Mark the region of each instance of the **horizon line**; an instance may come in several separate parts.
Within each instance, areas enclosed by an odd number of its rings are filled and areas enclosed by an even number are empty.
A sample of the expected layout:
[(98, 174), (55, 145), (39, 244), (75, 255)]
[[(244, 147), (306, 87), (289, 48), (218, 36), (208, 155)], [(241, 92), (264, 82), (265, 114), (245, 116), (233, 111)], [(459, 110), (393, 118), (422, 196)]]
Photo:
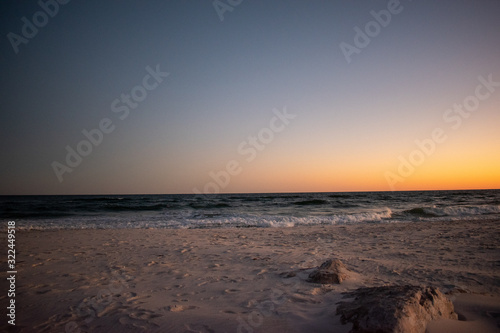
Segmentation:
[(282, 192), (232, 192), (210, 193), (145, 193), (117, 193), (85, 194), (0, 194), (0, 196), (119, 196), (121, 195), (126, 196), (149, 195), (191, 195), (195, 196), (224, 195), (260, 194), (292, 194), (335, 193), (377, 193), (390, 192), (388, 193), (397, 192), (427, 192), (450, 191), (477, 191), (500, 190), (500, 188), (476, 188), (474, 189), (444, 189), (422, 190), (385, 190), (349, 191), (333, 191), (329, 192), (321, 191), (316, 192), (312, 191), (300, 192), (302, 191)]

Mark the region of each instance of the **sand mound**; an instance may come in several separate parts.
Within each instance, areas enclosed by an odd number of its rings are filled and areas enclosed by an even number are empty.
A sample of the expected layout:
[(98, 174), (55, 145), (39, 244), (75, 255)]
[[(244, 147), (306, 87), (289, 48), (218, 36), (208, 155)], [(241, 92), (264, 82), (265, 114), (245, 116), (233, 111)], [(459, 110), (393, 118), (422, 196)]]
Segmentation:
[(331, 283), (339, 284), (345, 280), (349, 277), (349, 272), (345, 266), (340, 260), (336, 259), (330, 259), (325, 262), (316, 270), (311, 273), (307, 281), (309, 282), (325, 284), (333, 284)]
[(352, 322), (353, 326), (351, 332), (361, 332), (424, 333), (429, 322), (436, 319), (457, 319), (452, 302), (437, 289), (433, 287), (407, 286), (389, 286), (366, 288), (361, 288), (345, 294), (345, 297), (354, 297), (353, 302), (340, 302), (336, 314), (340, 314), (342, 323)]

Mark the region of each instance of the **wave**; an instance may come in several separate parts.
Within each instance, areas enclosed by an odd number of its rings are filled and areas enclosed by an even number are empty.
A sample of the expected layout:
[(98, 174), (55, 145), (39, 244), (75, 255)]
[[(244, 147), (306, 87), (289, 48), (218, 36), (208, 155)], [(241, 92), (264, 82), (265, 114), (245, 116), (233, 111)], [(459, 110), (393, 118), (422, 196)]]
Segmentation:
[(345, 201), (338, 200), (331, 202), (331, 207), (338, 208), (353, 208), (362, 207), (358, 204), (355, 204), (350, 201)]
[(154, 204), (152, 205), (107, 205), (102, 208), (102, 210), (107, 211), (115, 212), (124, 211), (159, 211), (164, 209), (167, 207), (163, 204)]
[(15, 211), (9, 212), (0, 213), (0, 218), (9, 219), (32, 219), (57, 218), (63, 218), (73, 216), (76, 214), (70, 212), (54, 211), (49, 211), (41, 213), (42, 212), (33, 212), (29, 211), (25, 212), (21, 211)]
[(201, 196), (195, 195), (123, 195), (75, 196), (0, 196), (0, 217), (7, 219), (16, 219), (19, 224), (29, 228), (58, 228), (62, 229), (99, 228), (207, 228), (230, 227), (284, 227), (288, 226), (394, 222), (446, 221), (491, 219), (500, 217), (500, 190), (495, 190), (460, 193), (451, 198), (448, 192), (342, 193), (253, 194), (237, 194)]
[(294, 202), (293, 204), (296, 205), (306, 206), (307, 205), (321, 205), (328, 204), (328, 201), (319, 199), (313, 199), (311, 200), (307, 200)]
[(354, 196), (351, 194), (330, 194), (332, 195), (328, 195), (328, 197), (333, 198), (351, 198)]
[[(379, 212), (371, 212), (351, 214), (337, 214), (325, 216), (309, 216), (305, 217), (289, 216), (276, 216), (272, 215), (268, 216), (255, 216), (251, 217), (247, 216), (225, 218), (218, 221), (227, 226), (233, 226), (262, 227), (289, 227), (300, 226), (323, 225), (334, 225), (353, 224), (367, 222), (379, 222), (383, 220), (390, 219), (392, 215), (392, 211), (387, 208), (386, 210)], [(207, 221), (203, 222), (204, 226), (207, 222)]]
[(433, 213), (432, 213), (425, 209), (426, 208), (418, 207), (420, 208), (415, 208), (408, 210), (403, 211), (403, 213), (420, 217), (436, 217), (440, 216)]
[(244, 196), (232, 196), (227, 198), (230, 200), (236, 200), (244, 202), (256, 202), (261, 201), (264, 199), (273, 199), (275, 198), (266, 197), (262, 197)]
[(474, 206), (468, 205), (466, 206), (456, 206), (438, 207), (434, 206), (428, 207), (419, 207), (403, 211), (404, 214), (420, 217), (461, 217), (479, 215), (500, 214), (500, 205), (480, 205)]
[(132, 198), (120, 197), (96, 197), (94, 198), (80, 198), (74, 199), (74, 202), (115, 202), (128, 201), (132, 200)]
[(258, 227), (262, 228), (273, 227), (287, 227), (302, 226), (325, 225), (338, 225), (389, 221), (392, 215), (392, 211), (387, 208), (377, 212), (370, 212), (350, 214), (338, 214), (323, 216), (303, 216), (257, 215), (235, 214), (230, 215), (212, 214), (197, 214), (186, 216), (171, 215), (160, 218), (152, 218), (151, 216), (146, 219), (122, 219), (111, 218), (104, 220), (98, 219), (80, 218), (75, 218), (59, 220), (47, 220), (36, 223), (35, 221), (19, 221), (16, 226), (22, 230), (42, 230), (65, 229), (112, 229), (133, 228), (142, 229), (149, 228), (194, 229), (217, 228), (233, 228)]
[(226, 203), (212, 203), (200, 204), (192, 203), (188, 205), (188, 206), (194, 209), (211, 209), (228, 208), (232, 206)]

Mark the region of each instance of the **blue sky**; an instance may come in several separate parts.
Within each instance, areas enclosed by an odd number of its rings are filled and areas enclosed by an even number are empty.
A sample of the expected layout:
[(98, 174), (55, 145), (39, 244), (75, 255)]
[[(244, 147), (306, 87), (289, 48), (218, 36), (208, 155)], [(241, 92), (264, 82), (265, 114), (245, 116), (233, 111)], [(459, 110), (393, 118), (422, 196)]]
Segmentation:
[[(242, 169), (217, 187), (219, 192), (257, 192), (390, 190), (385, 175), (388, 171), (397, 175), (399, 156), (407, 157), (416, 149), (414, 141), (429, 137), (434, 128), (443, 127), (449, 138), (410, 175), (397, 184), (396, 189), (491, 188), (500, 187), (499, 162), (500, 91), (494, 91), (456, 131), (443, 121), (444, 111), (474, 93), (480, 75), (500, 82), (500, 2), (496, 1), (385, 1), (256, 1), (244, 0), (220, 17), (211, 1), (150, 1), (88, 2), (73, 0), (64, 5), (54, 1), (41, 1), (54, 15), (50, 17), (38, 2), (3, 1), (0, 7), (0, 63), (2, 83), (0, 194), (191, 193), (215, 181), (209, 173), (225, 170), (228, 161), (236, 161)], [(54, 161), (66, 166), (67, 145), (74, 149), (85, 137), (81, 131), (98, 128), (101, 119), (110, 119), (114, 127), (71, 172), (54, 171)], [(112, 102), (142, 84), (148, 67), (170, 73), (122, 121), (112, 109)], [(249, 163), (237, 148), (268, 126), (277, 109), (296, 115)], [(355, 27), (362, 29), (375, 18), (371, 13), (385, 10), (395, 5), (399, 12), (348, 62), (339, 45), (344, 42), (355, 46)], [(23, 16), (32, 24), (43, 17), (36, 35), (13, 48), (12, 33), (23, 37)], [(444, 182), (443, 178), (452, 171), (453, 177)]]

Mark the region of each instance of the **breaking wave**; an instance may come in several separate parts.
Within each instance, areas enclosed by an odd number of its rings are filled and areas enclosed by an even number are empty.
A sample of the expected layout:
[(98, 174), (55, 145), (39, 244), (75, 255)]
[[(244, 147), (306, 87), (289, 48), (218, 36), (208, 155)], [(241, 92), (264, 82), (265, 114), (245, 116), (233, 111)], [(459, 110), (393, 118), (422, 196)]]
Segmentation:
[(479, 205), (475, 206), (458, 206), (438, 207), (434, 206), (426, 207), (419, 207), (403, 211), (403, 213), (419, 217), (462, 217), (482, 215), (496, 214), (500, 214), (500, 205)]

